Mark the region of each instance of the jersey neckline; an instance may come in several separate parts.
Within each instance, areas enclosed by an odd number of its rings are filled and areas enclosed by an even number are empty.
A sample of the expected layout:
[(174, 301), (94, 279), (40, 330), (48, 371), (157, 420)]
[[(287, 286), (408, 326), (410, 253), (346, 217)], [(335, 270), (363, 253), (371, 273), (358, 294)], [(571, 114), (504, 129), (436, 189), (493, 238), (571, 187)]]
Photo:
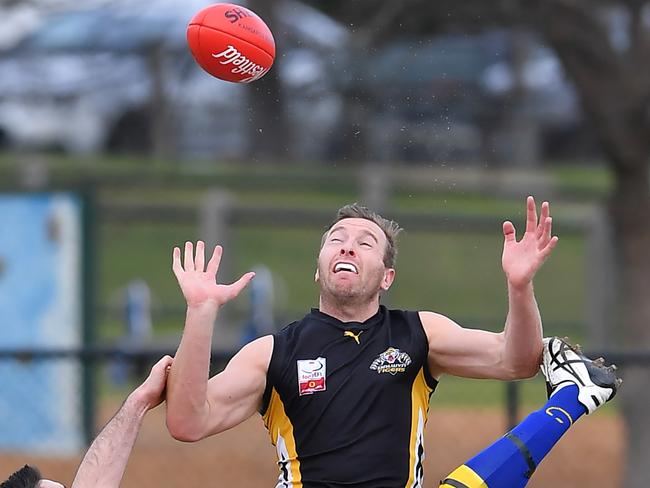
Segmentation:
[(366, 330), (382, 322), (386, 309), (384, 305), (380, 305), (377, 313), (363, 322), (352, 321), (344, 322), (334, 317), (323, 312), (316, 308), (312, 308), (310, 314), (314, 319), (334, 326), (342, 330)]

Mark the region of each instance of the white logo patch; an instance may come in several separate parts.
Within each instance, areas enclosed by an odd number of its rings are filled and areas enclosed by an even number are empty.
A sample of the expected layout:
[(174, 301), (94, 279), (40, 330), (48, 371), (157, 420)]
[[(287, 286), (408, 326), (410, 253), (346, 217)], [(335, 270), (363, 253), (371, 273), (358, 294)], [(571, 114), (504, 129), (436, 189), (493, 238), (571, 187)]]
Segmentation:
[(300, 396), (312, 394), (318, 391), (322, 391), (326, 390), (326, 358), (321, 357), (311, 360), (297, 360), (297, 367), (299, 394)]

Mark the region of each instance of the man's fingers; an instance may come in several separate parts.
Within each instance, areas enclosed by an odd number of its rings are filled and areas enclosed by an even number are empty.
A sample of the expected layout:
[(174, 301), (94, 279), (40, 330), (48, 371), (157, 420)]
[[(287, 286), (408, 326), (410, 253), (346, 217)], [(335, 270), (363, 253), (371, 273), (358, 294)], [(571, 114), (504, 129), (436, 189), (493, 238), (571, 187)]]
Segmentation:
[[(544, 236), (546, 219), (550, 216), (550, 212), (549, 203), (545, 201), (542, 204), (541, 208), (541, 212), (539, 220), (539, 224), (537, 227), (536, 237), (540, 240)], [(547, 238), (550, 239), (550, 234)]]
[(548, 201), (544, 201), (542, 204), (541, 209), (540, 222), (542, 222), (546, 220), (550, 215), (550, 205)]
[(181, 253), (180, 248), (176, 247), (173, 248), (172, 265), (172, 269), (176, 277), (178, 278), (180, 273), (183, 271), (181, 264)]
[(248, 272), (242, 276), (239, 280), (230, 285), (231, 289), (231, 295), (230, 299), (233, 299), (237, 297), (243, 289), (247, 286), (250, 281), (254, 278), (255, 274), (254, 272)]
[(505, 221), (503, 224), (503, 232), (505, 240), (506, 243), (511, 242), (515, 242), (516, 240), (516, 232), (513, 224), (509, 221)]
[(548, 244), (539, 252), (544, 260), (547, 259), (550, 254), (556, 246), (559, 240), (558, 236), (554, 236), (549, 240)]
[(195, 268), (198, 272), (203, 272), (205, 268), (205, 245), (203, 241), (199, 240), (196, 245)]
[(218, 245), (214, 248), (212, 256), (208, 263), (206, 271), (210, 276), (216, 277), (220, 263), (223, 251), (222, 246)]
[(526, 228), (526, 232), (534, 232), (537, 227), (537, 215), (535, 202), (533, 196), (527, 196), (527, 211)]
[(192, 242), (188, 241), (185, 243), (184, 256), (184, 270), (187, 272), (195, 270), (194, 261), (193, 250), (193, 246)]
[(155, 363), (151, 370), (153, 374), (154, 371), (168, 372), (171, 367), (172, 361), (173, 363), (173, 359), (170, 355), (165, 355)]
[(546, 218), (541, 226), (542, 230), (542, 235), (540, 241), (540, 247), (547, 246), (551, 239), (551, 231), (553, 227), (553, 217), (546, 217)]

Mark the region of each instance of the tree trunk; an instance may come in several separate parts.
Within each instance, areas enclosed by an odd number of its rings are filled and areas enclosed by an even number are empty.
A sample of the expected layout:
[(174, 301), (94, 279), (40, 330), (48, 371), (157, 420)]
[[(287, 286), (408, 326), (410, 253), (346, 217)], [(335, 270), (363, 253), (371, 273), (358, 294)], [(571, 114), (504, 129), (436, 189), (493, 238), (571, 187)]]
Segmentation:
[[(650, 160), (650, 119), (647, 115), (650, 93), (646, 63), (639, 63), (640, 51), (648, 55), (649, 49), (644, 36), (632, 28), (631, 45), (627, 52), (619, 52), (611, 44), (607, 30), (602, 24), (592, 2), (572, 0), (551, 0), (541, 3), (541, 16), (544, 33), (557, 52), (567, 72), (574, 82), (581, 98), (583, 108), (593, 125), (600, 143), (615, 176), (616, 185), (609, 207), (614, 232), (616, 261), (618, 268), (620, 323), (611, 325), (622, 345), (650, 350), (650, 187), (648, 171)], [(622, 409), (628, 435), (625, 480), (625, 488), (646, 488), (650, 479), (650, 465), (647, 461), (647, 454), (650, 449), (650, 421), (647, 416), (647, 409), (650, 404), (650, 390), (647, 386), (650, 375), (646, 367), (626, 366), (623, 373), (624, 384), (620, 392)]]
[[(619, 326), (621, 342), (627, 347), (650, 349), (650, 219), (650, 192), (647, 165), (641, 164), (632, 170), (620, 166), (615, 170), (617, 186), (610, 203), (610, 210), (616, 238), (616, 248), (619, 267), (620, 299), (620, 322)], [(627, 366), (622, 373), (624, 383), (620, 393), (623, 414), (627, 428), (627, 462), (624, 487), (629, 488), (646, 488), (650, 479), (650, 465), (647, 461), (647, 454), (650, 449), (650, 422), (647, 415), (647, 410), (650, 403), (649, 375), (646, 367)]]

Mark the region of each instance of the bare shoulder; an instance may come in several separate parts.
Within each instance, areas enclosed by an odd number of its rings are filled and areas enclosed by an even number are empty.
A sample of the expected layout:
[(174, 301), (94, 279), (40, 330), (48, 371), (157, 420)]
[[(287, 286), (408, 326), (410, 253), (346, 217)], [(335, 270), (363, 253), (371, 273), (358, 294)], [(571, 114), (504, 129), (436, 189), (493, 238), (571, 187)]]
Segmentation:
[(448, 317), (439, 313), (428, 311), (419, 311), (418, 313), (429, 342), (434, 338), (438, 338), (460, 327), (458, 324)]
[(439, 313), (427, 311), (420, 311), (419, 314), (427, 339), (430, 353), (434, 353), (447, 350), (450, 344), (462, 336), (465, 331), (460, 325), (448, 317)]
[(243, 346), (233, 359), (242, 360), (246, 361), (255, 365), (263, 367), (267, 369), (270, 362), (273, 351), (274, 343), (274, 339), (272, 335), (267, 335), (256, 339)]

